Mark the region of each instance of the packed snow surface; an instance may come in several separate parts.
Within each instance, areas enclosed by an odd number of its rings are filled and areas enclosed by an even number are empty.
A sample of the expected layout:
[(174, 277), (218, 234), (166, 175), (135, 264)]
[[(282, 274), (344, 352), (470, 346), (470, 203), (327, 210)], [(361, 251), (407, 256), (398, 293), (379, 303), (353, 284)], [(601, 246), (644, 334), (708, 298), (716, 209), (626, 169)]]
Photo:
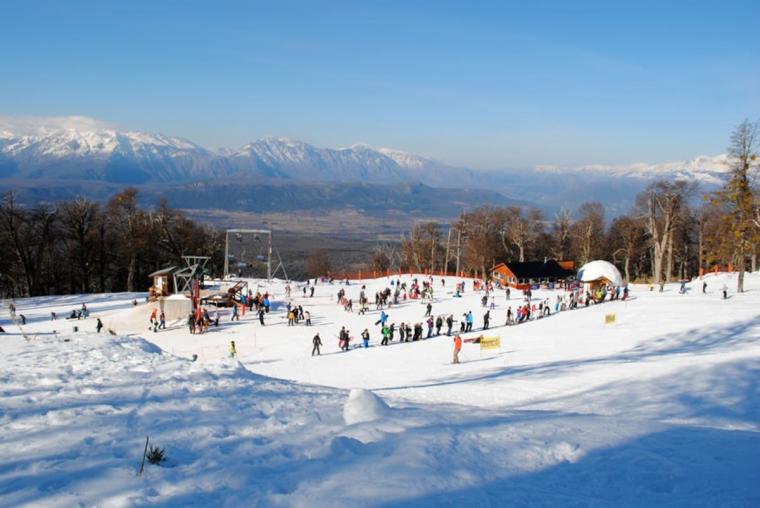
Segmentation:
[[(444, 335), (413, 342), (380, 346), (379, 309), (358, 315), (358, 296), (363, 284), (372, 303), (375, 292), (390, 286), (390, 278), (316, 285), (314, 297), (302, 294), (303, 283), (291, 283), (292, 299), (285, 296), (286, 282), (250, 281), (250, 287), (271, 293), (272, 307), (263, 327), (252, 312), (233, 322), (228, 310), (220, 312), (220, 325), (201, 335), (191, 335), (182, 321), (168, 323), (167, 330), (149, 331), (148, 318), (155, 305), (143, 303), (144, 293), (29, 298), (14, 302), (28, 322), (21, 327), (9, 323), (8, 302), (2, 302), (0, 375), (0, 506), (383, 506), (760, 506), (760, 275), (748, 275), (747, 292), (722, 299), (722, 286), (735, 287), (736, 274), (716, 274), (691, 284), (684, 295), (672, 284), (659, 293), (633, 285), (630, 299), (556, 313), (554, 305), (562, 290), (536, 290), (533, 303), (548, 299), (552, 315), (516, 326), (504, 326), (506, 309), (524, 303), (518, 294), (495, 293), (490, 330), (480, 330), (485, 309), (469, 281), (461, 298), (452, 295), (456, 278), (434, 279), (433, 316), (474, 312), (475, 330), (462, 337), (499, 336), (501, 349), (481, 351), (477, 342), (465, 342), (458, 365), (451, 365), (452, 340)], [(426, 301), (404, 300), (387, 310), (389, 324), (425, 322)], [(146, 439), (165, 450), (167, 460), (138, 473)], [(311, 313), (313, 327), (286, 325), (287, 300)], [(337, 332), (345, 325), (355, 339), (347, 353), (338, 349)], [(85, 302), (92, 314), (82, 321), (64, 318)], [(341, 287), (354, 302), (353, 313), (336, 304)], [(318, 331), (324, 344), (320, 356), (311, 356), (313, 337)], [(370, 348), (355, 347), (365, 327), (371, 333)], [(115, 333), (95, 333), (96, 317)], [(229, 357), (229, 341), (236, 341), (238, 357)]]

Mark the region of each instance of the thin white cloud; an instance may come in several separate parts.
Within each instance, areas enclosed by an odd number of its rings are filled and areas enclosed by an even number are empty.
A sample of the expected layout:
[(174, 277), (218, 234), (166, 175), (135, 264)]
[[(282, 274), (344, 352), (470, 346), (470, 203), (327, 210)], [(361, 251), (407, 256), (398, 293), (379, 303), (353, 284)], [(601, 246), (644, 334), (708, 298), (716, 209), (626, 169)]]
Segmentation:
[(0, 131), (10, 131), (17, 135), (28, 135), (39, 134), (52, 131), (71, 129), (81, 131), (89, 131), (107, 128), (117, 128), (114, 124), (90, 117), (74, 115), (70, 116), (50, 117), (22, 116), (12, 116), (0, 115)]

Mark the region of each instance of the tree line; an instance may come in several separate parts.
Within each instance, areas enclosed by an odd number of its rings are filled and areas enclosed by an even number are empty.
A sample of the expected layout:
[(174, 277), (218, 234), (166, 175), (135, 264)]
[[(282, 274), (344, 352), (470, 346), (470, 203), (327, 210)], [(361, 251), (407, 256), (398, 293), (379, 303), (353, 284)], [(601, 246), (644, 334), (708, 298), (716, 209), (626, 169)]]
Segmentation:
[(51, 205), (43, 204), (32, 207), (20, 206), (13, 192), (4, 195), (0, 201), (0, 244), (4, 246), (0, 251), (0, 297), (11, 297), (59, 294), (147, 290), (149, 273), (171, 265), (184, 266), (183, 255), (211, 255), (209, 265), (213, 274), (220, 274), (224, 255), (224, 235), (212, 227), (198, 224), (179, 211), (169, 208), (164, 200), (160, 200), (153, 210), (147, 210), (139, 207), (137, 189), (128, 188), (114, 196), (103, 205), (91, 200), (80, 198)]
[(400, 245), (386, 244), (378, 246), (372, 257), (370, 268), (379, 271), (400, 269), (434, 273), (462, 271), (485, 278), (496, 262), (502, 260), (517, 262), (551, 259), (576, 261), (576, 267), (594, 259), (604, 259), (617, 264), (627, 281), (646, 281), (657, 285), (677, 279), (689, 279), (704, 270), (732, 268), (739, 271), (738, 291), (743, 291), (744, 269), (757, 270), (757, 253), (760, 242), (760, 194), (753, 187), (753, 174), (757, 161), (758, 124), (745, 120), (733, 131), (729, 148), (730, 166), (721, 189), (711, 194), (700, 195), (695, 182), (660, 180), (653, 181), (638, 195), (632, 210), (607, 222), (603, 205), (597, 202), (584, 203), (574, 214), (564, 209), (549, 218), (536, 208), (482, 206), (463, 213), (449, 225), (427, 222), (416, 225), (401, 241)]

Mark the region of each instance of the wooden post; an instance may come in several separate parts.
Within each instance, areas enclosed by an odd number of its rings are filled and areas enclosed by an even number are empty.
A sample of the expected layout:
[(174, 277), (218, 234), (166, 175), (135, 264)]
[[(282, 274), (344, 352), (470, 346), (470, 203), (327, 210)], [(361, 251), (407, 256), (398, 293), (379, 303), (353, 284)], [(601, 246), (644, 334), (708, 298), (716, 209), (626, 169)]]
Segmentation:
[(460, 273), (460, 259), (461, 237), (461, 228), (458, 228), (457, 242), (456, 253), (456, 273)]
[(141, 465), (138, 474), (139, 477), (143, 473), (145, 460), (146, 458), (149, 440), (149, 436), (146, 436), (146, 441), (142, 458)]

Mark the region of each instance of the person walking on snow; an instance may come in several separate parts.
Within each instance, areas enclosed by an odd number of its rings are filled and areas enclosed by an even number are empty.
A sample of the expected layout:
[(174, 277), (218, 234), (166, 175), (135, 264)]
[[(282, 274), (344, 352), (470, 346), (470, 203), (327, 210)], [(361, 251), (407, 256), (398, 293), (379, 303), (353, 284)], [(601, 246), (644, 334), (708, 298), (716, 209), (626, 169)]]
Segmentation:
[(288, 321), (287, 326), (294, 326), (295, 322), (295, 313), (293, 310), (289, 310), (287, 315)]
[(382, 337), (381, 345), (388, 345), (391, 334), (391, 329), (387, 326), (383, 326), (381, 330)]
[(234, 303), (232, 309), (232, 314), (231, 321), (237, 320), (239, 321), (238, 307), (237, 303)]
[(705, 294), (706, 294), (706, 291), (707, 285), (706, 281), (703, 281), (702, 289), (702, 293)]
[(459, 358), (459, 354), (461, 350), (462, 346), (462, 339), (458, 333), (454, 338), (453, 360), (452, 363), (455, 364), (460, 364)]
[(388, 315), (383, 311), (381, 311), (380, 318), (379, 320), (375, 322), (375, 326), (376, 325), (380, 324), (381, 326), (385, 324), (388, 318)]
[(230, 358), (235, 358), (237, 354), (235, 343), (234, 339), (233, 341), (230, 342), (229, 350), (229, 354)]
[(484, 314), (483, 321), (483, 330), (487, 330), (489, 329), (490, 315), (490, 310), (489, 310)]
[(468, 311), (467, 315), (466, 316), (466, 326), (465, 331), (468, 332), (472, 331), (473, 324), (474, 320), (473, 316), (472, 311)]
[(313, 343), (312, 356), (316, 355), (320, 356), (320, 348), (322, 345), (321, 339), (319, 335), (319, 333), (317, 333), (313, 338)]
[(101, 331), (104, 326), (100, 318), (97, 318), (96, 327), (97, 333), (101, 333)]
[[(361, 334), (361, 335), (363, 342), (363, 347), (368, 349), (369, 345), (370, 335), (367, 329), (365, 329)], [(383, 325), (383, 328), (385, 328), (385, 325)]]
[(431, 303), (427, 303), (425, 317), (427, 317), (431, 316), (432, 309), (432, 305)]
[(727, 295), (728, 287), (724, 284), (722, 288), (723, 299), (727, 299)]

